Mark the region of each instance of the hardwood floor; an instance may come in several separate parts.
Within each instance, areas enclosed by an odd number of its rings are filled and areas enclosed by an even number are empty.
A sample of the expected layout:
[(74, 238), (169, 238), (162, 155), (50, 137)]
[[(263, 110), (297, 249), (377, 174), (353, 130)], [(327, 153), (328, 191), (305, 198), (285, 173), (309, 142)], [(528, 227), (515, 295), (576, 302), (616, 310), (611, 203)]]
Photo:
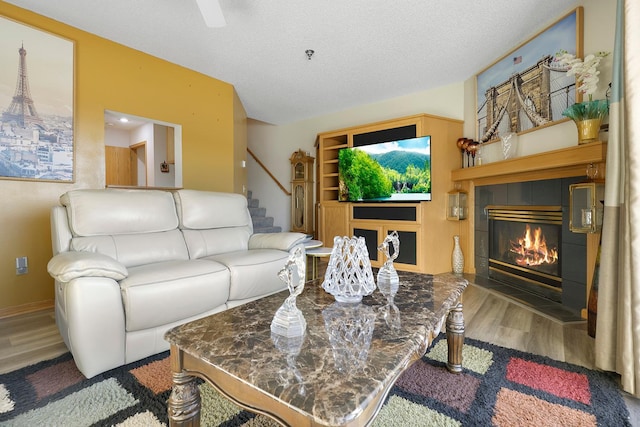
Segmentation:
[(68, 352), (56, 325), (53, 308), (16, 316), (0, 319), (0, 373), (4, 373), (45, 360), (51, 359)]
[[(466, 336), (499, 345), (546, 356), (559, 360), (576, 364), (592, 369), (594, 364), (593, 346), (595, 341), (586, 334), (586, 322), (564, 325), (536, 313), (492, 292), (471, 284), (463, 295)], [(44, 360), (53, 358), (67, 351), (55, 324), (53, 309), (49, 309), (0, 320), (0, 374)]]
[(564, 361), (592, 369), (594, 368), (594, 339), (587, 334), (587, 321), (562, 323), (522, 305), (518, 302), (476, 285), (469, 285), (463, 296), (466, 336), (494, 344), (549, 357), (556, 360)]

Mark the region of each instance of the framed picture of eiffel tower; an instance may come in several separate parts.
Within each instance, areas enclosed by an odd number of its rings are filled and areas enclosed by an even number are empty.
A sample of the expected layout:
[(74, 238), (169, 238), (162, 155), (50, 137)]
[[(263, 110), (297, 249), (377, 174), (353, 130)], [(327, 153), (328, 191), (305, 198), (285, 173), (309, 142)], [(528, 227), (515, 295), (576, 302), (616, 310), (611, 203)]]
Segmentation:
[(490, 142), (510, 133), (523, 133), (532, 131), (568, 120), (562, 113), (566, 108), (576, 102), (575, 77), (566, 75), (566, 69), (559, 67), (554, 60), (556, 54), (561, 50), (565, 50), (580, 57), (583, 55), (583, 7), (578, 7), (527, 41), (517, 47), (476, 75), (476, 126), (477, 140), (481, 142)]
[(27, 180), (62, 182), (74, 182), (74, 42), (51, 33), (0, 16), (0, 66), (0, 179)]

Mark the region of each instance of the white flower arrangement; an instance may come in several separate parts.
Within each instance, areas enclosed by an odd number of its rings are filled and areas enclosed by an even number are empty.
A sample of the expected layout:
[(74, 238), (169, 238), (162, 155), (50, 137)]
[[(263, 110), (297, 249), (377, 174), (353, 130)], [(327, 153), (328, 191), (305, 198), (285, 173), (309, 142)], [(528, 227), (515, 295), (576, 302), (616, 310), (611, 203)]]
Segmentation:
[(598, 68), (602, 59), (610, 54), (607, 52), (601, 51), (594, 54), (589, 54), (583, 60), (569, 53), (565, 50), (560, 50), (556, 55), (555, 62), (561, 65), (568, 67), (567, 76), (575, 75), (577, 84), (576, 89), (582, 93), (588, 95), (590, 102), (597, 88), (600, 72)]

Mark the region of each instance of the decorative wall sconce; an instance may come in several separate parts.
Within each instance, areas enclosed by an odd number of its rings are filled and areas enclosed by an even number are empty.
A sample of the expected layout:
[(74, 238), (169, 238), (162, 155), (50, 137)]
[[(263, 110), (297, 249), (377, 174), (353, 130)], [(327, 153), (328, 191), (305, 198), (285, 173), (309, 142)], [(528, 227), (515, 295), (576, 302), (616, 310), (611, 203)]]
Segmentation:
[(570, 218), (569, 227), (572, 232), (581, 233), (595, 233), (600, 231), (602, 225), (604, 192), (604, 182), (589, 182), (574, 184), (570, 185)]
[(454, 190), (448, 192), (446, 208), (446, 216), (448, 220), (463, 220), (467, 219), (468, 211), (468, 196), (467, 192), (461, 190), (460, 184), (456, 182)]
[(570, 185), (569, 188), (570, 205), (569, 218), (569, 225), (570, 231), (578, 233), (596, 233), (600, 231), (602, 226), (604, 202), (604, 181), (596, 179), (598, 171), (596, 166), (590, 165), (587, 170), (588, 181)]

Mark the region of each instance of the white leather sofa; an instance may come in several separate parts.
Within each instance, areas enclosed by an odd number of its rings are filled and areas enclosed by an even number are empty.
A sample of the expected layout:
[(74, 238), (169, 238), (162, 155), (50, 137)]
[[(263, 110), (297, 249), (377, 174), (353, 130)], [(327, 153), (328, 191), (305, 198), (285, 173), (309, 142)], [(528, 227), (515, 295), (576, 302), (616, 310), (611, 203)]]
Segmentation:
[(48, 264), (48, 271), (55, 280), (55, 303), (56, 321), (62, 336), (80, 371), (89, 378), (108, 370), (169, 349), (168, 343), (163, 338), (164, 333), (173, 326), (224, 310), (287, 288), (277, 274), (293, 249), (304, 242), (305, 234), (298, 233), (254, 234), (246, 198), (239, 194), (186, 190), (174, 191), (111, 189), (69, 191), (60, 197), (61, 206), (52, 207), (51, 216), (53, 257)]

